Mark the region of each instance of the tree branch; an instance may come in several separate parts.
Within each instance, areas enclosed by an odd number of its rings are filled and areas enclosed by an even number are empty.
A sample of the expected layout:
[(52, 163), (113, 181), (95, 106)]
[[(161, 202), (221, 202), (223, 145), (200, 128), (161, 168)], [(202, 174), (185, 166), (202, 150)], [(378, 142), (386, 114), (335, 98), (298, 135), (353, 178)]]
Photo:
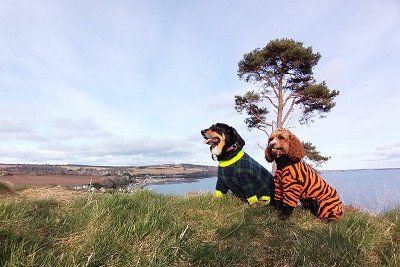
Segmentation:
[(268, 85), (269, 86), (271, 87), (276, 97), (278, 97), (278, 93), (273, 82), (272, 81), (270, 76), (266, 75), (264, 76), (264, 80), (266, 80)]
[[(270, 91), (267, 90), (269, 89), (264, 89), (268, 87), (266, 84), (264, 84), (261, 86), (265, 88), (263, 89), (265, 90), (261, 91), (262, 96), (266, 98), (277, 110), (278, 106), (273, 100), (273, 98), (268, 95)], [(274, 94), (277, 95), (277, 94), (274, 90)]]
[(300, 95), (295, 93), (290, 93), (292, 94), (289, 94), (288, 98), (287, 96), (283, 103), (283, 107), (285, 107), (287, 103), (290, 99), (294, 99), (294, 101), (297, 97), (298, 99)]
[(267, 135), (268, 137), (269, 135), (269, 133), (266, 129), (265, 131), (265, 127), (259, 126), (261, 127), (257, 127), (257, 129), (266, 133)]
[[(260, 80), (266, 80), (269, 87), (270, 86), (273, 90), (276, 95), (277, 95), (277, 93), (275, 87), (275, 86), (268, 75), (269, 74), (265, 74), (263, 77), (260, 73), (257, 72), (257, 74)], [(265, 70), (263, 71), (266, 73), (269, 71)]]
[(270, 97), (266, 95), (263, 96), (267, 99), (268, 99), (271, 104), (276, 108), (278, 108), (278, 105), (275, 104), (271, 98), (272, 97)]
[[(259, 121), (267, 126), (272, 127), (273, 123), (272, 125), (272, 122), (268, 122), (266, 121), (261, 117), (256, 114), (253, 113), (250, 115), (256, 117)], [(250, 102), (247, 108), (249, 111), (251, 108), (252, 102), (251, 104)], [(258, 126), (257, 128), (259, 128)]]
[(293, 100), (290, 107), (285, 115), (284, 119), (282, 121), (282, 125), (285, 123), (289, 115), (293, 110), (295, 102), (295, 99), (293, 99)]
[[(258, 147), (262, 149), (263, 150), (267, 149), (266, 148), (261, 146), (259, 142), (258, 143)], [(269, 135), (268, 136), (269, 138)]]

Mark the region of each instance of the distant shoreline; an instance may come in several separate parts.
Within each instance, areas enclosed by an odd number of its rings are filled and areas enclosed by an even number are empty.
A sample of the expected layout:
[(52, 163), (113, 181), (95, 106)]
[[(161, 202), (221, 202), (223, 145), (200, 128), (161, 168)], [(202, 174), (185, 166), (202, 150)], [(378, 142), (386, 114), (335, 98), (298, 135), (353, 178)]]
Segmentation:
[[(111, 188), (144, 187), (148, 185), (182, 183), (194, 182), (200, 179), (218, 176), (218, 167), (214, 166), (187, 164), (172, 164), (141, 166), (135, 167), (100, 166), (78, 165), (66, 164), (68, 165), (30, 164), (8, 164), (0, 163), (0, 180), (4, 180), (17, 185), (50, 186), (58, 185), (72, 187), (87, 185), (93, 186), (97, 189), (102, 188)], [(334, 173), (358, 171), (395, 171), (400, 170), (400, 168), (389, 168), (365, 169), (329, 170), (318, 170), (322, 172), (329, 172)]]
[(211, 167), (202, 165), (184, 164), (173, 164), (131, 167), (104, 167), (73, 165), (47, 165), (25, 164), (0, 164), (0, 180), (4, 180), (19, 185), (59, 185), (73, 187), (87, 185), (93, 186), (98, 189), (103, 187), (107, 189), (116, 188), (126, 188), (127, 186), (136, 187), (141, 187), (148, 184), (163, 183), (179, 183), (209, 177), (217, 176), (217, 167)]
[[(65, 167), (98, 168), (108, 168), (112, 169), (131, 168), (147, 169), (150, 168), (163, 168), (173, 166), (193, 166), (201, 168), (217, 168), (217, 165), (199, 165), (186, 163), (168, 164), (169, 163), (164, 164), (142, 165), (123, 165), (119, 166), (113, 165), (107, 166), (109, 165), (96, 165), (74, 164), (46, 164), (24, 163), (0, 163), (0, 171), (2, 166), (44, 166)], [(343, 169), (317, 169), (320, 171), (350, 171), (373, 170), (400, 170), (400, 167), (383, 167), (381, 168), (365, 168)]]
[(400, 167), (396, 167), (394, 168), (370, 168), (354, 169), (319, 169), (319, 171), (362, 171), (367, 170), (365, 171), (378, 170), (400, 170)]

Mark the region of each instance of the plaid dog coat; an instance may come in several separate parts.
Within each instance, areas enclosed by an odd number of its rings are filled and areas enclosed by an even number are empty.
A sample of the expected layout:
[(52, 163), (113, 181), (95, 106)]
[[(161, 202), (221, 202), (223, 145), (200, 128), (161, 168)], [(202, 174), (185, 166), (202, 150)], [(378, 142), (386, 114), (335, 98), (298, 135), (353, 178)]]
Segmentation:
[(235, 195), (240, 198), (247, 201), (251, 204), (256, 203), (259, 199), (268, 201), (274, 197), (274, 178), (271, 173), (247, 154), (242, 151), (240, 151), (235, 157), (229, 160), (219, 162), (218, 173), (218, 177), (216, 185), (216, 196), (225, 194), (230, 190)]

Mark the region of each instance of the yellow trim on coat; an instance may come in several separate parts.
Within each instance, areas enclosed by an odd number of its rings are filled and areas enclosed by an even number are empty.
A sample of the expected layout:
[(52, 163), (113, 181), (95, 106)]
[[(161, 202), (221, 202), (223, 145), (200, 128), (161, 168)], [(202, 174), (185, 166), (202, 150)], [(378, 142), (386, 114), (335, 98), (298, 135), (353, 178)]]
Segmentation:
[(248, 201), (250, 205), (253, 204), (257, 203), (258, 201), (258, 199), (256, 195), (253, 196), (249, 198), (247, 198), (247, 202)]
[(223, 197), (223, 193), (219, 190), (216, 190), (215, 192), (215, 196), (219, 198)]
[(236, 156), (231, 159), (224, 161), (219, 161), (219, 166), (222, 167), (226, 167), (231, 165), (238, 161), (244, 156), (244, 152), (241, 150)]

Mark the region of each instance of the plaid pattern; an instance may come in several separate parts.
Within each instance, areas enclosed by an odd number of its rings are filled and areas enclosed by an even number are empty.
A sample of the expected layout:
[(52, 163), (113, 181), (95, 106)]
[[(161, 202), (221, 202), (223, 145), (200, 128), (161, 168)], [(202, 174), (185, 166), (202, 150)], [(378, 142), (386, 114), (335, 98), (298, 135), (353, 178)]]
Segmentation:
[(266, 169), (247, 154), (244, 152), (244, 156), (238, 161), (226, 167), (218, 167), (218, 177), (216, 185), (216, 190), (218, 190), (225, 194), (230, 190), (238, 197), (245, 200), (255, 195), (258, 197), (267, 196), (274, 197), (274, 178), (271, 173), (266, 170)]

